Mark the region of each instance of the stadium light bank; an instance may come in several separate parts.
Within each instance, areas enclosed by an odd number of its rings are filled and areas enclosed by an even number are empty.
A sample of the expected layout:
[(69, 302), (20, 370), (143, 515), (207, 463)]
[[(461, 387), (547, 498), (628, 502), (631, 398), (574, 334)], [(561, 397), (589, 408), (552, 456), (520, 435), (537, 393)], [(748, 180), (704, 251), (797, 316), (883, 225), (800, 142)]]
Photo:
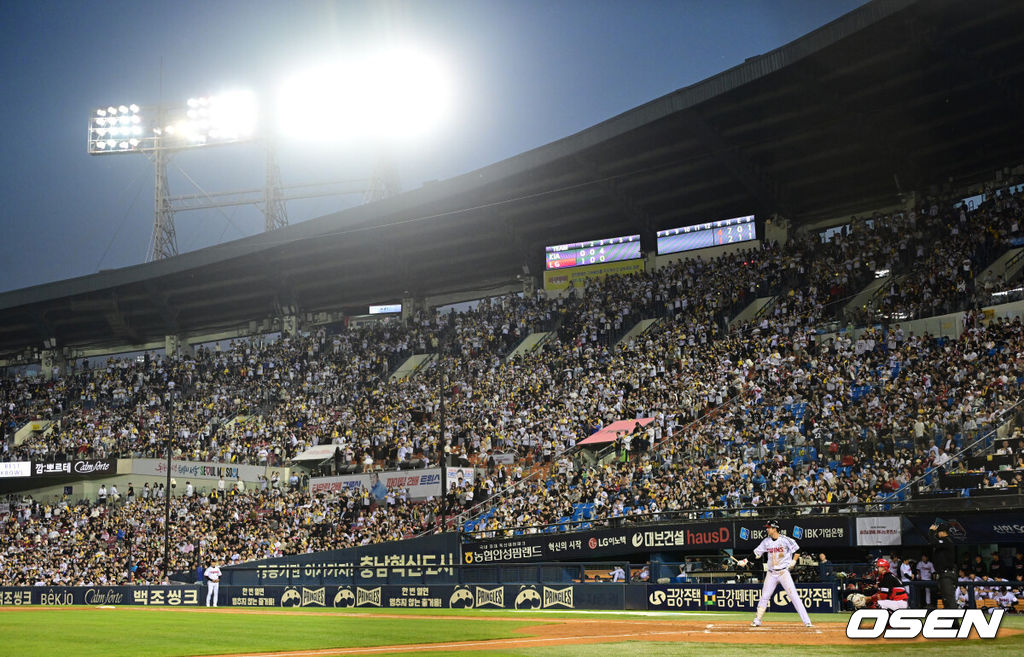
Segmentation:
[[(281, 82), (271, 102), (264, 102), (252, 90), (232, 89), (167, 105), (119, 104), (94, 109), (88, 120), (87, 152), (91, 155), (145, 154), (155, 163), (154, 228), (149, 259), (154, 260), (178, 255), (173, 216), (178, 211), (225, 207), (231, 205), (259, 205), (264, 210), (267, 231), (287, 225), (284, 201), (339, 194), (363, 193), (365, 203), (398, 193), (395, 177), (379, 169), (370, 180), (295, 185), (295, 194), (282, 187), (273, 144), (278, 139), (310, 143), (364, 143), (381, 148), (413, 142), (432, 134), (451, 115), (454, 94), (451, 74), (440, 58), (409, 46), (368, 52), (356, 56), (336, 57), (303, 68)], [(168, 189), (167, 162), (175, 152), (263, 140), (267, 151), (266, 181), (263, 189), (172, 197)]]

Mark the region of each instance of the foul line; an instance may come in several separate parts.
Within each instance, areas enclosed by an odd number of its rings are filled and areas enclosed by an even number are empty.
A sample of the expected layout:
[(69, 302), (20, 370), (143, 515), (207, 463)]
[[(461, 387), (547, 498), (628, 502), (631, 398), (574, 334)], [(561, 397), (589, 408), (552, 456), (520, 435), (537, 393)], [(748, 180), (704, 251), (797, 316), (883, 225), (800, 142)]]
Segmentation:
[[(362, 647), (356, 648), (334, 648), (298, 651), (247, 653), (233, 653), (230, 657), (294, 657), (326, 655), (364, 654), (382, 652), (395, 652), (432, 651), (441, 649), (483, 647), (494, 649), (508, 645), (524, 645), (536, 643), (555, 642), (565, 643), (567, 639), (584, 640), (588, 642), (599, 640), (628, 638), (663, 635), (696, 634), (700, 630), (673, 630), (660, 632), (642, 632), (622, 634), (547, 637), (511, 639), (495, 639), (480, 641), (402, 645)], [(212, 657), (227, 657), (229, 656), (208, 656)]]

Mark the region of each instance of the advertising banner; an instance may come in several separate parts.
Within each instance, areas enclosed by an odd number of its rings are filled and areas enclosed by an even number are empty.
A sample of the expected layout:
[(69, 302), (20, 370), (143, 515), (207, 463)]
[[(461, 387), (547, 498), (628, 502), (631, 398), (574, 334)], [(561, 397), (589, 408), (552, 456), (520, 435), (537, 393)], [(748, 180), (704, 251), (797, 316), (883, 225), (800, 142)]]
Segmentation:
[[(526, 610), (565, 609), (620, 610), (625, 608), (626, 585), (618, 584), (547, 584), (464, 585), (449, 584), (373, 585), (221, 585), (217, 605), (236, 607), (369, 608), (445, 608)], [(205, 605), (206, 586), (37, 587), (18, 587), (0, 588), (0, 606), (133, 605), (175, 607)], [(755, 584), (677, 584), (645, 586), (647, 609), (666, 611), (754, 611), (760, 596), (760, 586)], [(797, 584), (798, 593), (809, 613), (829, 613), (840, 609), (840, 591), (837, 586), (821, 584)], [(773, 595), (769, 611), (793, 611), (788, 595), (780, 589)]]
[(205, 589), (201, 586), (192, 586), (153, 586), (53, 587), (20, 587), (0, 588), (0, 606), (42, 605), (47, 606), (91, 605), (134, 605), (182, 607), (205, 605)]
[(248, 586), (267, 585), (377, 584), (396, 584), (432, 582), (456, 582), (456, 574), (453, 565), (458, 563), (460, 546), (457, 533), (449, 533), (310, 554), (303, 554), (247, 563), (243, 566), (224, 566), (222, 584)]
[(66, 476), (77, 475), (85, 477), (103, 477), (117, 474), (117, 459), (103, 459), (101, 460), (80, 460), (57, 462), (32, 462), (32, 476), (36, 477), (47, 476)]
[[(778, 519), (781, 534), (791, 537), (803, 548), (847, 547), (851, 545), (852, 537), (850, 519), (846, 516), (833, 516), (829, 517), (805, 517), (793, 519)], [(766, 518), (761, 517), (752, 517), (735, 521), (735, 548), (743, 553), (754, 549), (767, 535), (764, 526)]]
[(643, 259), (633, 260), (581, 266), (568, 269), (561, 269), (545, 270), (544, 275), (544, 286), (546, 291), (562, 290), (567, 289), (571, 284), (581, 289), (586, 279), (595, 278), (601, 278), (611, 275), (631, 274), (645, 271), (645, 263)]
[(368, 608), (388, 608), (445, 609), (449, 608), (478, 609), (593, 609), (620, 610), (624, 608), (624, 587), (620, 585), (606, 586), (598, 585), (558, 584), (496, 585), (388, 585), (366, 586), (255, 586), (251, 587), (221, 586), (221, 605), (241, 607)]
[[(382, 472), (378, 473), (364, 473), (312, 478), (310, 482), (310, 492), (315, 493), (337, 493), (345, 489), (356, 491), (364, 489), (372, 492), (375, 488), (385, 496), (388, 488), (398, 489), (407, 488), (411, 499), (423, 499), (429, 496), (438, 496), (441, 489), (440, 468), (429, 468), (418, 470)], [(380, 486), (384, 487), (382, 492)]]
[[(489, 585), (443, 585), (249, 586), (220, 586), (217, 605), (236, 607), (375, 608), (557, 609), (591, 609), (620, 610), (624, 608), (624, 587), (620, 585)], [(0, 588), (0, 606), (137, 605), (175, 607), (205, 605), (206, 586), (37, 587), (20, 587)]]
[(901, 517), (897, 516), (882, 516), (878, 517), (856, 517), (857, 546), (881, 546), (902, 545)]
[(32, 472), (31, 462), (27, 461), (17, 461), (15, 462), (0, 462), (0, 478), (30, 477)]
[(591, 559), (638, 553), (668, 551), (686, 548), (724, 548), (733, 546), (732, 521), (707, 523), (669, 524), (604, 529), (566, 534), (544, 534), (526, 535), (509, 538), (466, 542), (463, 546), (463, 563), (472, 564), (496, 562), (540, 561), (559, 561), (569, 559)]
[[(408, 489), (410, 499), (424, 499), (430, 496), (439, 496), (441, 488), (441, 468), (427, 468), (417, 470), (391, 471), (363, 473), (314, 478), (310, 480), (310, 489), (312, 493), (325, 492), (338, 492), (345, 489), (377, 491), (376, 497), (382, 498), (388, 489)], [(472, 486), (475, 479), (475, 469), (469, 468), (448, 467), (447, 480), (449, 489), (466, 485)]]
[[(260, 475), (269, 477), (272, 471), (279, 471), (283, 480), (287, 480), (287, 472), (286, 468), (211, 462), (198, 462), (171, 460), (171, 477), (204, 480), (218, 480), (222, 475), (229, 484), (240, 478), (244, 481), (252, 482), (257, 481)], [(165, 459), (133, 459), (132, 464), (132, 473), (147, 476), (154, 476), (165, 477), (167, 473), (167, 463)]]
[[(1019, 513), (985, 513), (981, 514), (957, 514), (943, 515), (941, 519), (950, 524), (950, 535), (956, 543), (975, 544), (1000, 543), (1005, 544), (1024, 543), (1024, 517)], [(940, 519), (935, 516), (907, 516), (913, 527), (922, 538), (927, 537), (929, 526)]]
[[(754, 612), (761, 595), (761, 584), (681, 584), (677, 585), (648, 585), (648, 610), (684, 610), (745, 611)], [(797, 591), (808, 613), (828, 613), (836, 611), (841, 607), (839, 586), (822, 584), (796, 584)], [(787, 593), (779, 587), (772, 597), (769, 611), (795, 611)]]

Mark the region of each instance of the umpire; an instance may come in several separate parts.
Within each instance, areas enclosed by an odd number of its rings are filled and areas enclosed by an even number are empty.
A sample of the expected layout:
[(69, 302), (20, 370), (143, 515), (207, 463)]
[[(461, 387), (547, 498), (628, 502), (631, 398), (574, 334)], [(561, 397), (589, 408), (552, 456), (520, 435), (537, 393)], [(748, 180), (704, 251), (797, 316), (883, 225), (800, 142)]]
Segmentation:
[(938, 577), (938, 586), (945, 609), (955, 609), (957, 605), (955, 595), (957, 575), (954, 544), (949, 535), (950, 525), (945, 522), (937, 522), (929, 527), (929, 539), (933, 546), (932, 559)]

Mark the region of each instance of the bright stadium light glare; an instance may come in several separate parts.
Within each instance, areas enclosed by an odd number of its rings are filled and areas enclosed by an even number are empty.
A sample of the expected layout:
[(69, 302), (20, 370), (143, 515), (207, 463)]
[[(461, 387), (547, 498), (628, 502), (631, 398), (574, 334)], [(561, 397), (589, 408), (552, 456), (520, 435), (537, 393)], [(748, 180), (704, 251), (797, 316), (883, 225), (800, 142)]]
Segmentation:
[(131, 112), (136, 114), (140, 111), (140, 107), (139, 106), (135, 104), (130, 104), (129, 108)]
[(98, 117), (105, 117), (107, 113), (104, 109), (98, 109), (97, 108), (96, 113)]
[(277, 115), (280, 131), (290, 138), (323, 141), (347, 140), (365, 136), (378, 141), (402, 141), (425, 135), (437, 128), (450, 112), (452, 101), (452, 86), (449, 74), (438, 58), (411, 48), (402, 48), (373, 53), (358, 59), (340, 60), (309, 68), (287, 80), (281, 87), (277, 101)]
[(117, 108), (116, 108), (112, 106), (108, 106), (107, 110), (107, 113), (113, 115), (117, 113)]

